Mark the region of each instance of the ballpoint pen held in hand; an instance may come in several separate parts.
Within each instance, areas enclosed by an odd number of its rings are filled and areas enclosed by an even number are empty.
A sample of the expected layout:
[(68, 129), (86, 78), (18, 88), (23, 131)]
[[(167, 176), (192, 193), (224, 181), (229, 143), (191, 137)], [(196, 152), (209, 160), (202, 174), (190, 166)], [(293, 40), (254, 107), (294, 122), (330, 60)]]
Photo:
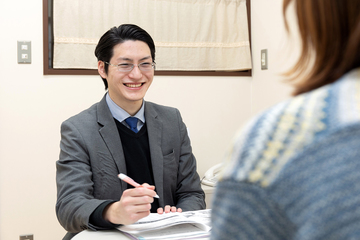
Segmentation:
[[(121, 172), (118, 176), (120, 179), (131, 185), (135, 187), (137, 187), (141, 186), (140, 184), (136, 182), (132, 179), (126, 175), (122, 173)], [(159, 198), (159, 197), (156, 193), (156, 196), (153, 197), (158, 198)]]

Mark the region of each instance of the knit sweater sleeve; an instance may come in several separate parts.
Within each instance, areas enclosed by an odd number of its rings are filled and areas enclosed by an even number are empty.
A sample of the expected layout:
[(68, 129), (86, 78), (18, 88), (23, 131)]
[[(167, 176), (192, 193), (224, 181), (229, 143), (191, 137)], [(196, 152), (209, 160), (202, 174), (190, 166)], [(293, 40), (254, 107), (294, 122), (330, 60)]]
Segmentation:
[(227, 179), (228, 180), (221, 181), (217, 187), (215, 200), (213, 203), (212, 215), (212, 222), (213, 226), (211, 239), (249, 239), (266, 240), (291, 239), (295, 230), (294, 224), (288, 219), (285, 212), (268, 196), (266, 191), (258, 186)]

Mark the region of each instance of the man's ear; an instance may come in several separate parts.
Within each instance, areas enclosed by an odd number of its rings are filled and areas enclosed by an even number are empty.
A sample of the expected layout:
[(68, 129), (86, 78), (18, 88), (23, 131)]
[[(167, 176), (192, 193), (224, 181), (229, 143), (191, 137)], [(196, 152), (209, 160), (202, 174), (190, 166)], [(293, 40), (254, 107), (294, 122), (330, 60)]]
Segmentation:
[(106, 79), (107, 77), (107, 75), (105, 71), (105, 63), (102, 61), (98, 61), (98, 72), (102, 78)]

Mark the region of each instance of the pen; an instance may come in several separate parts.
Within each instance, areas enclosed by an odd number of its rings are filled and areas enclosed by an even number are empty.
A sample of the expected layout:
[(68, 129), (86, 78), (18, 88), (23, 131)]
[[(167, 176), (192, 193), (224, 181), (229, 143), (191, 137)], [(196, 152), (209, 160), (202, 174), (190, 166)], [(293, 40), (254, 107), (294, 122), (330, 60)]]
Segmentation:
[[(136, 182), (132, 179), (126, 175), (122, 173), (121, 172), (118, 176), (120, 179), (131, 185), (135, 187), (137, 187), (141, 186), (140, 184)], [(159, 197), (156, 193), (156, 196), (153, 197), (158, 198), (159, 198)]]

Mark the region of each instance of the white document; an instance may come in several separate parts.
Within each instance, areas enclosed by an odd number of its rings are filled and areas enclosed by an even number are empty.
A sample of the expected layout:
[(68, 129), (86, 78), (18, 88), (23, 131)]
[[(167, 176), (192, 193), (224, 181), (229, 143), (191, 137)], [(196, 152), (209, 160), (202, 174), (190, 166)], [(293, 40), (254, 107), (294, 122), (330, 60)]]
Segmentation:
[(211, 212), (210, 208), (205, 210), (191, 211), (180, 213), (167, 213), (161, 214), (153, 213), (131, 225), (125, 225), (118, 228), (118, 229), (134, 239), (141, 239), (145, 240), (149, 239), (184, 239), (207, 238), (210, 236), (211, 224)]

